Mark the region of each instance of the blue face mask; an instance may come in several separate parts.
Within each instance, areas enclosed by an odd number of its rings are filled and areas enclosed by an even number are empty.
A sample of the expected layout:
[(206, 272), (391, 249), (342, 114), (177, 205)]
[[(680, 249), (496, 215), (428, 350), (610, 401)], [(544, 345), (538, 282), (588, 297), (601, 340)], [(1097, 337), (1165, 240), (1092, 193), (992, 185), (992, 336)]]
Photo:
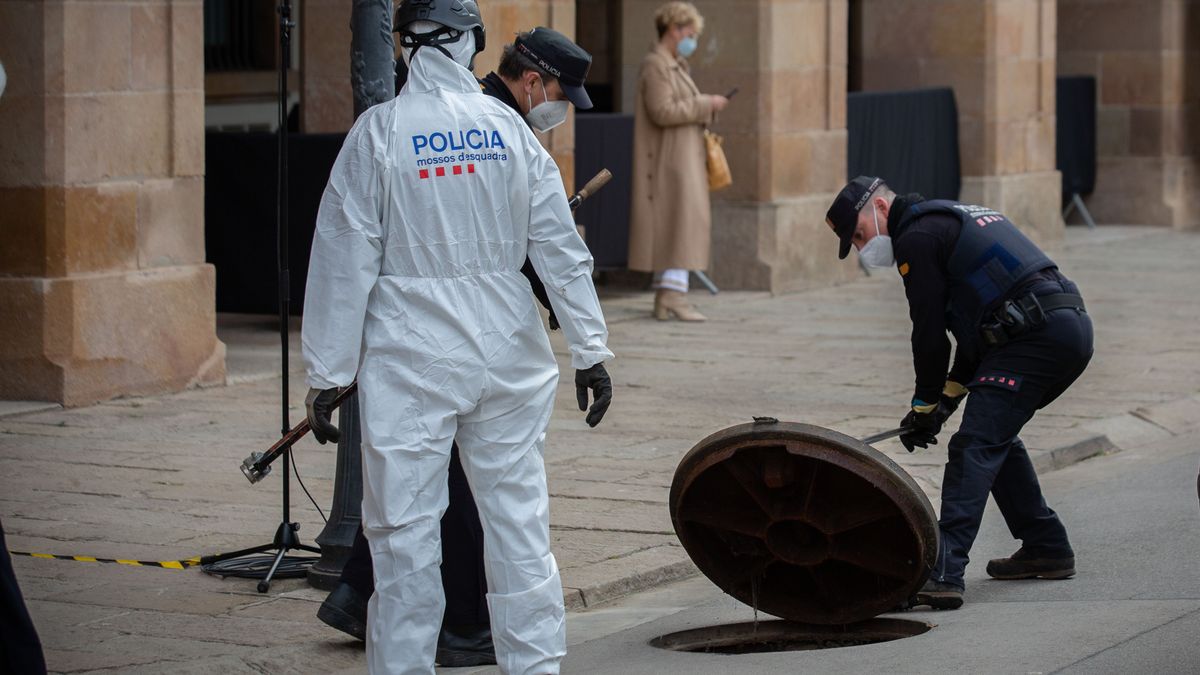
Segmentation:
[(692, 36), (682, 38), (677, 46), (677, 51), (678, 55), (684, 58), (690, 57), (695, 51), (698, 45), (696, 38)]

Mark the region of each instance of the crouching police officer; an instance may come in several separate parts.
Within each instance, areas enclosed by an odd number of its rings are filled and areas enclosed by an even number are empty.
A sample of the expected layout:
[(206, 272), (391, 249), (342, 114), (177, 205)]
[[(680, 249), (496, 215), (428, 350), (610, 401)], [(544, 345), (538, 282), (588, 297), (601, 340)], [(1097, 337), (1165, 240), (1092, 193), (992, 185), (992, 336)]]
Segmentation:
[[(1062, 522), (1045, 503), (1032, 463), (1018, 434), (1035, 412), (1053, 401), (1082, 374), (1093, 353), (1092, 325), (1076, 285), (1061, 274), (1055, 263), (1000, 213), (992, 209), (945, 200), (925, 200), (919, 195), (897, 196), (880, 178), (859, 176), (844, 187), (827, 213), (827, 222), (840, 239), (839, 258), (845, 258), (853, 244), (867, 267), (897, 267), (904, 283), (911, 317), (915, 391), (902, 425), (912, 429), (900, 438), (908, 451), (933, 444), (944, 422), (966, 397), (960, 430), (950, 438), (942, 491), (939, 560), (914, 604), (952, 610), (962, 606), (965, 570), (990, 490), (1020, 548), (1010, 557), (990, 561), (986, 572), (996, 579), (1061, 579), (1075, 575), (1074, 554)], [(957, 346), (949, 373), (950, 347), (946, 332), (953, 333)]]

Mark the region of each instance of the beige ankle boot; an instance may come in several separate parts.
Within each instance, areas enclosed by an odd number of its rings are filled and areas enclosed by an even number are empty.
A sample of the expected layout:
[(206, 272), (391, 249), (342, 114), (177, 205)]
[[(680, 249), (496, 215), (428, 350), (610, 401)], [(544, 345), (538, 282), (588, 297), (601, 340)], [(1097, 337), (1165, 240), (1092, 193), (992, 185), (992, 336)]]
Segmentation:
[(706, 321), (706, 317), (695, 309), (686, 299), (686, 294), (681, 292), (667, 289), (658, 289), (655, 296), (654, 314), (657, 319), (661, 321), (669, 320), (673, 316), (681, 321), (690, 322), (701, 322)]

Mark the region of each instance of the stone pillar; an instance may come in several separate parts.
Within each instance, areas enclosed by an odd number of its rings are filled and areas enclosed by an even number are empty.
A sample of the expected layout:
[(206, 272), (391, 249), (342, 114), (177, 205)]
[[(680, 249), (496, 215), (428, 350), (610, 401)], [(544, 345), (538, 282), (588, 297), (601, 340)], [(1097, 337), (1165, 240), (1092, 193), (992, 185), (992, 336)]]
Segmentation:
[(0, 398), (49, 400), (81, 406), (121, 395), (158, 393), (225, 380), (224, 346), (215, 336), (214, 268), (204, 263), (204, 110), (201, 0), (86, 1), (0, 2), (0, 55), (8, 74), (8, 87), (0, 101), (0, 300), (0, 373)]
[[(693, 76), (702, 92), (722, 94), (736, 86), (740, 92), (712, 128), (726, 139), (724, 145), (734, 179), (733, 186), (713, 195), (713, 259), (710, 267), (715, 282), (724, 288), (759, 289), (782, 292), (854, 278), (859, 273), (856, 265), (836, 259), (836, 241), (823, 220), (834, 195), (846, 181), (846, 147), (845, 112), (848, 21), (846, 0), (762, 0), (731, 2), (704, 0), (695, 3), (706, 22), (697, 53), (690, 58)], [(622, 8), (622, 108), (632, 114), (640, 62), (657, 38), (652, 15), (662, 3), (657, 0), (624, 0)]]
[(300, 42), (300, 129), (306, 133), (336, 133), (349, 131), (355, 119), (350, 79), (351, 19), (352, 0), (302, 0), (303, 4), (298, 16), (298, 31)]
[(1062, 239), (1061, 178), (1055, 167), (1055, 106), (1056, 0), (862, 0), (862, 77), (864, 90), (888, 90), (948, 86), (954, 89), (959, 115), (960, 156), (963, 173), (962, 200), (1001, 209), (1036, 242), (1050, 246)]
[(1195, 206), (1200, 189), (1200, 3), (1184, 0), (1058, 0), (1059, 43), (1058, 72), (1064, 75), (1091, 75), (1097, 78), (1098, 115), (1097, 124), (1098, 173), (1095, 192), (1084, 200), (1096, 221), (1106, 223), (1169, 225), (1179, 228), (1200, 229), (1200, 213)]

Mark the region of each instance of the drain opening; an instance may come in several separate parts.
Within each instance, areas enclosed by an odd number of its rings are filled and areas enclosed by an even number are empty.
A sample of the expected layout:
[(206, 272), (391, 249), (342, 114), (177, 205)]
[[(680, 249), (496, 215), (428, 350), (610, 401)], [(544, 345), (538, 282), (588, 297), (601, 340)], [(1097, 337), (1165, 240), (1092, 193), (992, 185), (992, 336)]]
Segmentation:
[(923, 634), (934, 626), (924, 622), (901, 619), (873, 619), (844, 626), (828, 626), (807, 624), (778, 620), (720, 625), (672, 633), (655, 638), (648, 643), (652, 646), (673, 651), (732, 655), (792, 651), (803, 651), (849, 647), (886, 642)]

